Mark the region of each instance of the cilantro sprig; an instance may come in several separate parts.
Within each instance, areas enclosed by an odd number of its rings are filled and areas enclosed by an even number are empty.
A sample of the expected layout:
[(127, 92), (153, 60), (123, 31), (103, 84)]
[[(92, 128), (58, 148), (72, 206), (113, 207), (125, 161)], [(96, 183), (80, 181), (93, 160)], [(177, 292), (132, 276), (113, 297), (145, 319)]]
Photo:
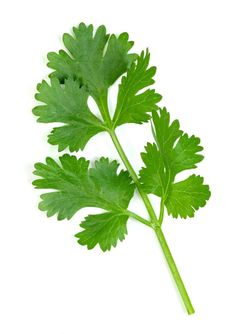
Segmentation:
[[(68, 154), (61, 155), (58, 162), (48, 156), (45, 163), (36, 163), (34, 174), (38, 177), (33, 183), (37, 189), (49, 189), (49, 192), (42, 194), (39, 209), (46, 212), (48, 217), (56, 215), (58, 220), (71, 219), (78, 210), (87, 207), (95, 207), (103, 210), (98, 214), (88, 215), (80, 225), (82, 230), (75, 235), (79, 243), (91, 249), (98, 245), (104, 252), (117, 245), (118, 241), (123, 241), (127, 233), (127, 223), (130, 217), (154, 229), (171, 272), (188, 313), (193, 314), (194, 310), (163, 233), (162, 226), (165, 211), (174, 218), (192, 218), (197, 210), (205, 205), (210, 196), (210, 191), (201, 176), (193, 174), (181, 181), (176, 182), (176, 175), (186, 170), (195, 169), (203, 157), (201, 153), (203, 149), (200, 145), (200, 139), (194, 136), (190, 136), (181, 130), (178, 120), (171, 121), (167, 110), (157, 105), (162, 96), (152, 88), (156, 68), (149, 65), (151, 55), (147, 49), (138, 55), (130, 52), (133, 45), (127, 33), (123, 33), (118, 36), (107, 34), (105, 27), (101, 25), (95, 32), (92, 25), (87, 26), (82, 23), (73, 29), (73, 34), (64, 34), (63, 39), (66, 50), (61, 50), (57, 53), (51, 51), (48, 55), (48, 67), (53, 70), (47, 81), (43, 80), (37, 87), (36, 100), (40, 102), (33, 110), (34, 115), (38, 117), (38, 123), (53, 123), (54, 127), (48, 137), (48, 143), (58, 146), (58, 152), (67, 149), (72, 153), (84, 149), (91, 138), (101, 132), (108, 132), (126, 170), (120, 170), (119, 163), (103, 157), (93, 162)], [(142, 124), (150, 121), (153, 135), (153, 143), (147, 143), (144, 151), (141, 155), (144, 165), (138, 173), (134, 170), (119, 141), (115, 129), (123, 124), (130, 123)], [(129, 204), (136, 188), (149, 214), (149, 221), (129, 210)], [(108, 89), (121, 77), (114, 116), (112, 118), (108, 105)], [(160, 209), (157, 215), (147, 194), (154, 194), (160, 198)], [(95, 100), (100, 112), (100, 118), (94, 115), (88, 105), (89, 95)]]

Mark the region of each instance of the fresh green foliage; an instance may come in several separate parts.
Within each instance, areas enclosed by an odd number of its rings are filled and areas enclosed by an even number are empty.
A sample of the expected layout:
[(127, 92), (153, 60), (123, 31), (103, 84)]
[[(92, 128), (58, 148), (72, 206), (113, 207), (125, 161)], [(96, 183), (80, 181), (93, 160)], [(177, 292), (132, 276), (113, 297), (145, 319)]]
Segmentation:
[(167, 196), (165, 204), (167, 208), (168, 213), (171, 214), (175, 218), (179, 216), (183, 218), (190, 217), (194, 217), (194, 212), (205, 205), (210, 196), (209, 186), (203, 184), (203, 178), (199, 176), (193, 174), (186, 179), (180, 182), (174, 183), (170, 186), (169, 193)]
[[(101, 213), (89, 215), (80, 224), (82, 230), (76, 234), (77, 242), (91, 249), (98, 245), (104, 252), (116, 246), (118, 241), (123, 241), (127, 233), (127, 222), (130, 217), (152, 228), (156, 234), (172, 274), (189, 314), (195, 313), (161, 228), (165, 210), (175, 218), (193, 217), (196, 210), (205, 205), (210, 196), (209, 187), (203, 183), (203, 178), (194, 174), (179, 182), (176, 181), (176, 176), (183, 171), (196, 168), (198, 163), (202, 160), (200, 139), (194, 136), (189, 136), (182, 131), (177, 120), (170, 122), (170, 116), (165, 108), (161, 109), (157, 104), (161, 99), (161, 95), (152, 88), (156, 68), (149, 65), (151, 53), (142, 51), (139, 56), (129, 52), (133, 45), (127, 33), (123, 33), (118, 36), (107, 34), (104, 25), (95, 30), (92, 25), (87, 26), (82, 22), (78, 27), (73, 28), (73, 34), (64, 34), (63, 39), (66, 50), (61, 50), (57, 53), (51, 51), (48, 55), (48, 67), (54, 71), (49, 74), (49, 80), (38, 84), (36, 98), (39, 103), (32, 111), (40, 123), (59, 123), (58, 127), (54, 127), (48, 137), (48, 142), (53, 145), (57, 145), (59, 152), (67, 149), (71, 152), (76, 152), (85, 148), (89, 140), (97, 134), (104, 131), (108, 133), (126, 169), (120, 171), (118, 163), (103, 157), (92, 163), (83, 158), (65, 154), (60, 157), (58, 162), (51, 158), (47, 158), (45, 163), (36, 163), (34, 174), (38, 177), (33, 183), (37, 189), (48, 189), (49, 191), (41, 195), (39, 209), (46, 212), (48, 217), (56, 215), (58, 220), (70, 219), (82, 208), (91, 207), (101, 209)], [(120, 143), (115, 130), (118, 126), (128, 123), (142, 124), (150, 120), (155, 143), (146, 145), (145, 152), (141, 154), (144, 164), (138, 176), (128, 159)], [(129, 204), (136, 189), (146, 208), (149, 218), (148, 220), (129, 210)], [(108, 106), (108, 88), (120, 79), (116, 105), (113, 118)], [(153, 194), (160, 197), (160, 213), (158, 218), (147, 194)], [(96, 116), (88, 105), (88, 98), (94, 99), (101, 115)]]
[(50, 85), (44, 80), (37, 88), (39, 93), (35, 96), (37, 100), (44, 103), (44, 105), (38, 105), (33, 110), (34, 114), (39, 117), (37, 121), (44, 123), (55, 123), (53, 122), (65, 123), (66, 125), (54, 128), (49, 136), (48, 142), (54, 145), (58, 145), (59, 152), (69, 147), (71, 152), (83, 149), (91, 137), (104, 130), (104, 127), (102, 123), (89, 109), (87, 104), (88, 94), (84, 86), (81, 87), (78, 80), (68, 79), (65, 80), (64, 85), (61, 85), (57, 78), (53, 78)]
[(156, 72), (156, 68), (152, 67), (148, 68), (150, 57), (150, 55), (147, 50), (146, 55), (143, 51), (139, 57), (138, 56), (137, 62), (133, 62), (130, 68), (127, 72), (127, 75), (122, 77), (121, 83), (119, 86), (119, 90), (116, 109), (113, 119), (114, 125), (117, 126), (126, 123), (136, 123), (140, 124), (146, 122), (150, 119), (149, 111), (157, 111), (157, 105), (155, 104), (161, 100), (160, 94), (156, 93), (154, 89), (148, 89), (138, 95), (137, 93), (141, 90), (153, 84), (154, 82), (153, 76), (154, 76)]
[(98, 101), (102, 98), (101, 97), (107, 94), (107, 90), (122, 74), (126, 72), (128, 68), (136, 57), (136, 54), (127, 54), (134, 44), (128, 40), (129, 37), (127, 33), (123, 33), (117, 37), (114, 35), (107, 34), (104, 26), (100, 26), (95, 33), (92, 25), (86, 26), (83, 22), (77, 27), (73, 27), (73, 36), (69, 34), (63, 34), (63, 42), (69, 53), (62, 50), (57, 54), (53, 52), (48, 54), (48, 66), (56, 71), (51, 75), (58, 77), (62, 82), (68, 78), (78, 79), (88, 90), (91, 95)]
[(189, 137), (180, 130), (179, 122), (176, 120), (170, 123), (170, 116), (166, 109), (159, 109), (158, 113), (153, 113), (153, 132), (156, 143), (152, 144), (148, 143), (146, 147), (146, 152), (141, 154), (143, 160), (146, 166), (140, 172), (140, 180), (145, 191), (156, 195), (162, 198), (162, 203), (166, 205), (169, 214), (176, 218), (179, 216), (183, 218), (193, 217), (196, 210), (205, 205), (210, 196), (209, 186), (203, 184), (203, 178), (195, 175), (193, 175), (183, 181), (175, 183), (175, 178), (177, 174), (184, 170), (196, 168), (196, 164), (203, 160), (203, 156), (198, 153), (204, 149), (199, 145), (200, 139), (194, 136)]
[[(126, 210), (133, 195), (134, 191), (134, 184), (126, 171), (122, 171), (117, 175), (118, 164), (115, 160), (110, 163), (108, 159), (102, 158), (94, 163), (94, 167), (88, 168), (90, 163), (83, 158), (78, 159), (65, 153), (60, 159), (60, 166), (56, 161), (51, 158), (46, 158), (46, 164), (36, 162), (34, 174), (40, 177), (32, 183), (39, 189), (54, 189), (55, 191), (41, 195), (41, 200), (39, 207), (42, 211), (46, 211), (48, 217), (57, 214), (58, 220), (69, 219), (79, 210), (86, 207), (95, 207), (103, 209), (109, 212), (100, 215), (88, 216), (85, 221), (81, 226), (85, 228), (85, 231), (78, 234), (80, 244), (87, 244), (88, 248), (92, 248), (98, 243), (104, 251), (110, 249), (111, 245), (115, 246), (118, 239), (123, 240), (126, 232), (126, 224), (128, 217)], [(97, 219), (98, 225), (95, 224)], [(105, 218), (108, 218), (107, 222)]]
[(98, 243), (103, 251), (110, 250), (111, 246), (115, 247), (118, 240), (123, 241), (127, 233), (127, 229), (126, 225), (128, 217), (127, 214), (113, 211), (115, 212), (108, 212), (100, 214), (87, 216), (84, 221), (80, 225), (84, 230), (75, 235), (78, 239), (79, 244), (83, 245), (87, 245), (88, 249), (94, 248)]

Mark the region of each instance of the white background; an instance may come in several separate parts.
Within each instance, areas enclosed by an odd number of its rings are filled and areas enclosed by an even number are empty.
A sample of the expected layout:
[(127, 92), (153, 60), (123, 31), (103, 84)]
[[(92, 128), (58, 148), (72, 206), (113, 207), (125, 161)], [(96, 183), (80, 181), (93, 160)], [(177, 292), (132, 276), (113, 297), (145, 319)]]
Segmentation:
[[(1, 184), (0, 279), (0, 333), (5, 334), (82, 334), (155, 333), (168, 333), (236, 333), (235, 315), (236, 287), (235, 260), (236, 251), (235, 192), (235, 165), (236, 49), (235, 44), (236, 26), (234, 1), (163, 1), (101, 1), (43, 1), (8, 1), (1, 2), (0, 14), (1, 48), (0, 113), (1, 158), (0, 169)], [(55, 218), (48, 219), (37, 207), (40, 192), (31, 187), (33, 163), (44, 160), (46, 156), (58, 157), (57, 149), (45, 143), (51, 125), (37, 124), (31, 112), (34, 102), (35, 85), (50, 72), (46, 67), (46, 55), (48, 51), (57, 51), (61, 46), (60, 36), (82, 21), (96, 25), (105, 24), (109, 32), (119, 33), (128, 30), (131, 39), (136, 42), (134, 50), (139, 52), (149, 46), (151, 53), (151, 63), (157, 66), (156, 89), (164, 96), (161, 105), (166, 105), (173, 118), (179, 118), (183, 130), (201, 137), (206, 159), (201, 163), (198, 171), (211, 186), (212, 196), (207, 206), (199, 211), (194, 219), (181, 221), (166, 217), (163, 229), (196, 310), (192, 317), (186, 314), (171, 278), (155, 236), (147, 227), (133, 221), (128, 224), (129, 233), (125, 241), (110, 252), (104, 254), (97, 248), (91, 251), (77, 244), (74, 234), (79, 231), (79, 223), (85, 214), (92, 210), (82, 210), (70, 221), (57, 222)], [(142, 164), (139, 154), (147, 140), (151, 140), (149, 125), (126, 125), (118, 129), (118, 134), (134, 166), (138, 169)], [(92, 139), (81, 154), (91, 159), (102, 155), (118, 158), (107, 135), (101, 134)], [(137, 199), (130, 204), (137, 212), (146, 215), (142, 205)], [(152, 198), (154, 205), (158, 207), (157, 199)]]

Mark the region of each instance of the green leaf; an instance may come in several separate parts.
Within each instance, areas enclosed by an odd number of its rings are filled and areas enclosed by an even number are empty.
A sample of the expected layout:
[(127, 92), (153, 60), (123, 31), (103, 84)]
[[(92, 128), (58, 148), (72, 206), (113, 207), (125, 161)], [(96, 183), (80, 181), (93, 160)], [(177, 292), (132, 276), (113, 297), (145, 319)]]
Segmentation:
[[(151, 193), (161, 197), (163, 202), (167, 208), (168, 214), (172, 214), (175, 219), (179, 216), (183, 218), (189, 217), (193, 217), (196, 210), (205, 205), (210, 196), (209, 186), (203, 185), (203, 177), (193, 175), (181, 182), (175, 183), (175, 176), (182, 171), (197, 168), (196, 164), (200, 162), (204, 157), (198, 153), (203, 149), (200, 145), (200, 139), (194, 136), (189, 136), (181, 131), (178, 120), (170, 122), (170, 116), (166, 109), (164, 108), (153, 114), (153, 133), (156, 143), (152, 144), (148, 143), (144, 151), (141, 155), (145, 165), (140, 172), (140, 179), (143, 188), (147, 193)], [(199, 200), (195, 197), (199, 195)]]
[(185, 180), (171, 185), (167, 199), (165, 203), (167, 208), (168, 214), (172, 214), (173, 217), (176, 218), (179, 216), (182, 218), (193, 217), (195, 210), (197, 210), (201, 207), (205, 206), (206, 202), (210, 196), (209, 186), (203, 184), (203, 177), (192, 175)]
[[(161, 154), (162, 154), (163, 157), (165, 154), (169, 155), (173, 148), (174, 144), (178, 138), (180, 138), (183, 132), (180, 129), (179, 120), (174, 120), (171, 124), (170, 121), (170, 115), (165, 108), (162, 109), (159, 109), (159, 112), (153, 112), (152, 116), (153, 122), (153, 132), (154, 138)], [(168, 158), (167, 160), (166, 158), (167, 162), (168, 164)]]
[(143, 51), (137, 59), (137, 62), (133, 62), (131, 66), (128, 70), (126, 75), (122, 77), (121, 83), (119, 86), (118, 98), (115, 113), (113, 119), (115, 126), (127, 123), (135, 123), (140, 124), (148, 121), (150, 117), (148, 113), (157, 110), (156, 103), (161, 100), (161, 95), (157, 94), (154, 89), (148, 89), (142, 92), (139, 92), (147, 87), (151, 85), (155, 82), (153, 78), (156, 72), (156, 67), (148, 67), (150, 58), (150, 54), (147, 50), (146, 55)]
[(43, 102), (43, 105), (36, 106), (33, 110), (34, 115), (39, 116), (38, 121), (44, 123), (51, 123), (58, 122), (66, 125), (54, 128), (49, 136), (48, 142), (54, 145), (58, 145), (59, 152), (68, 147), (71, 152), (83, 149), (89, 140), (96, 134), (105, 130), (103, 124), (90, 110), (87, 105), (88, 95), (85, 88), (80, 86), (79, 82), (72, 79), (65, 80), (64, 86), (60, 84), (58, 78), (53, 78), (50, 85), (45, 81), (38, 85), (38, 94), (35, 96), (38, 101)]
[(82, 81), (82, 84), (86, 86), (90, 94), (97, 100), (106, 95), (108, 87), (110, 87), (122, 74), (126, 72), (130, 65), (136, 57), (136, 55), (128, 53), (134, 44), (128, 40), (129, 37), (127, 33), (123, 33), (117, 37), (114, 35), (108, 35), (104, 26), (100, 26), (95, 32), (92, 25), (86, 26), (83, 22), (77, 27), (73, 27), (73, 35), (67, 34), (63, 34), (63, 42), (70, 54), (62, 50), (57, 54), (53, 52), (48, 54), (48, 66), (56, 71), (51, 75), (57, 77), (62, 81), (67, 78), (76, 78)]
[(94, 248), (98, 243), (103, 251), (110, 250), (112, 246), (116, 247), (118, 240), (123, 241), (127, 232), (127, 215), (121, 214), (114, 212), (107, 212), (100, 214), (94, 215), (90, 215), (86, 217), (84, 222), (82, 222), (80, 226), (85, 229), (74, 236), (78, 238), (78, 243), (82, 245), (87, 245), (87, 248), (90, 249)]
[(55, 70), (55, 71), (50, 74), (50, 78), (55, 78), (54, 77), (59, 79), (60, 83), (64, 83), (65, 79), (71, 78), (72, 79), (76, 80), (81, 81), (80, 70), (78, 62), (71, 58), (71, 56), (63, 50), (59, 50), (58, 54), (55, 52), (49, 52), (47, 56), (48, 60), (49, 61), (47, 65), (51, 68)]
[[(49, 217), (57, 214), (58, 220), (69, 219), (79, 210), (86, 207), (95, 207), (107, 210), (106, 214), (89, 216), (81, 226), (85, 228), (86, 232), (82, 233), (81, 243), (88, 239), (88, 248), (96, 241), (102, 249), (106, 249), (115, 244), (115, 240), (122, 239), (121, 234), (125, 230), (128, 217), (126, 210), (133, 195), (134, 191), (134, 185), (127, 172), (123, 171), (116, 173), (119, 165), (116, 161), (109, 162), (108, 159), (102, 158), (94, 162), (94, 167), (89, 168), (89, 162), (82, 158), (77, 159), (76, 157), (65, 154), (60, 159), (60, 164), (49, 158), (46, 159), (46, 164), (36, 162), (34, 174), (40, 177), (32, 183), (39, 189), (52, 189), (57, 191), (49, 192), (40, 196), (42, 200), (39, 205), (40, 210), (45, 211)], [(98, 227), (91, 226), (91, 221), (95, 219), (98, 221)]]
[(179, 139), (176, 145), (173, 149), (170, 158), (170, 170), (171, 168), (173, 174), (175, 175), (179, 173), (184, 170), (197, 168), (196, 164), (203, 160), (204, 157), (201, 155), (197, 153), (203, 150), (203, 148), (198, 144), (200, 143), (200, 139), (194, 136), (189, 137), (187, 134), (183, 134)]
[(151, 193), (156, 195), (160, 197), (163, 195), (163, 190), (165, 189), (167, 181), (166, 180), (166, 176), (164, 170), (164, 165), (160, 153), (155, 144), (147, 143), (145, 148), (147, 152), (141, 153), (142, 160), (145, 164), (146, 168), (142, 168), (140, 172), (140, 176), (143, 187), (146, 193)]

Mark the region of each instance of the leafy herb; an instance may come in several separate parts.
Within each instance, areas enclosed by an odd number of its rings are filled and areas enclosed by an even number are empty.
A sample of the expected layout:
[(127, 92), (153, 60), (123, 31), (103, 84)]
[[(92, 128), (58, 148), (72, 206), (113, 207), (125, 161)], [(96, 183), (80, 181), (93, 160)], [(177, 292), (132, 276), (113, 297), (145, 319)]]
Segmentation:
[(136, 123), (140, 124), (149, 120), (151, 111), (157, 111), (157, 105), (155, 104), (161, 100), (161, 96), (153, 90), (148, 89), (141, 93), (138, 92), (154, 83), (153, 75), (154, 76), (156, 72), (156, 68), (152, 67), (148, 68), (150, 57), (150, 55), (147, 50), (146, 55), (143, 51), (137, 59), (137, 62), (133, 62), (130, 69), (128, 69), (126, 76), (123, 76), (119, 88), (116, 110), (113, 119), (113, 123), (115, 127), (125, 123)]
[(161, 197), (162, 209), (164, 204), (169, 214), (176, 218), (179, 216), (182, 218), (193, 217), (196, 210), (205, 205), (210, 196), (209, 186), (203, 184), (203, 177), (192, 175), (183, 181), (175, 183), (175, 178), (177, 174), (184, 170), (196, 168), (196, 164), (203, 160), (203, 156), (197, 153), (204, 149), (199, 145), (200, 139), (194, 136), (190, 137), (179, 129), (179, 122), (176, 120), (170, 124), (170, 116), (165, 108), (159, 109), (159, 113), (153, 113), (153, 132), (156, 143), (152, 144), (148, 143), (146, 147), (146, 152), (141, 154), (143, 160), (146, 166), (140, 172), (140, 180), (146, 193), (151, 193)]
[(52, 78), (50, 85), (45, 81), (38, 85), (38, 94), (36, 94), (36, 99), (45, 104), (37, 106), (33, 109), (33, 113), (37, 116), (39, 116), (38, 121), (44, 123), (53, 123), (58, 122), (66, 125), (54, 128), (49, 136), (48, 142), (54, 145), (58, 145), (59, 152), (69, 147), (71, 152), (83, 149), (91, 137), (92, 137), (98, 133), (104, 131), (104, 125), (89, 109), (87, 102), (89, 95), (85, 88), (80, 86), (79, 82), (68, 78), (62, 86), (57, 78)]
[(86, 207), (95, 207), (105, 209), (107, 213), (87, 217), (81, 225), (85, 230), (76, 236), (80, 238), (79, 242), (83, 245), (87, 245), (90, 249), (99, 244), (103, 251), (107, 250), (116, 245), (118, 239), (123, 240), (126, 233), (126, 223), (129, 217), (126, 211), (134, 192), (134, 184), (126, 171), (122, 171), (117, 175), (118, 164), (115, 160), (110, 163), (108, 159), (102, 158), (94, 163), (94, 167), (88, 169), (89, 162), (82, 158), (78, 159), (65, 153), (60, 159), (60, 165), (50, 158), (46, 158), (46, 164), (39, 163), (35, 164), (35, 170), (34, 174), (42, 178), (34, 180), (33, 184), (39, 189), (53, 189), (57, 191), (51, 192), (41, 195), (41, 200), (39, 207), (42, 211), (46, 211), (48, 217), (57, 214), (58, 220), (69, 219), (80, 209)]
[[(170, 116), (165, 108), (161, 108), (157, 105), (162, 96), (149, 87), (154, 84), (155, 67), (149, 65), (150, 53), (142, 51), (139, 56), (129, 52), (133, 45), (126, 32), (117, 36), (107, 34), (105, 27), (101, 25), (95, 32), (92, 25), (87, 26), (83, 23), (73, 29), (73, 35), (64, 34), (63, 41), (67, 50), (61, 50), (57, 53), (52, 52), (48, 54), (49, 68), (53, 69), (49, 81), (43, 81), (37, 87), (38, 92), (35, 97), (41, 103), (34, 108), (33, 112), (41, 123), (60, 123), (58, 127), (53, 128), (48, 137), (48, 142), (53, 145), (57, 145), (60, 152), (68, 148), (72, 152), (83, 150), (90, 139), (100, 132), (107, 131), (127, 171), (118, 171), (119, 163), (103, 157), (92, 163), (82, 158), (66, 154), (62, 155), (57, 163), (53, 158), (47, 158), (45, 163), (36, 163), (34, 174), (38, 177), (33, 183), (37, 189), (49, 189), (50, 191), (41, 195), (39, 209), (46, 212), (48, 217), (56, 215), (58, 220), (71, 219), (77, 211), (88, 206), (103, 209), (100, 214), (88, 215), (80, 225), (83, 229), (75, 235), (79, 243), (91, 249), (98, 245), (104, 252), (116, 246), (118, 241), (123, 241), (127, 233), (127, 221), (131, 217), (153, 229), (157, 236), (170, 269), (184, 303), (189, 314), (195, 313), (161, 228), (165, 210), (175, 218), (193, 217), (196, 210), (205, 205), (210, 196), (209, 187), (203, 183), (203, 177), (194, 174), (182, 181), (176, 183), (176, 175), (185, 170), (194, 169), (203, 158), (201, 154), (200, 138), (189, 136), (182, 131), (177, 120), (170, 122)], [(142, 124), (151, 121), (152, 130), (155, 143), (146, 143), (145, 152), (141, 154), (144, 165), (138, 175), (131, 165), (118, 139), (115, 131), (116, 127), (126, 123)], [(147, 209), (149, 221), (127, 209), (136, 188)], [(112, 119), (107, 103), (109, 87), (121, 76), (115, 112)], [(158, 218), (148, 197), (150, 193), (160, 197), (160, 212)], [(97, 104), (101, 115), (101, 119), (95, 116), (88, 106), (88, 96), (93, 98)]]

